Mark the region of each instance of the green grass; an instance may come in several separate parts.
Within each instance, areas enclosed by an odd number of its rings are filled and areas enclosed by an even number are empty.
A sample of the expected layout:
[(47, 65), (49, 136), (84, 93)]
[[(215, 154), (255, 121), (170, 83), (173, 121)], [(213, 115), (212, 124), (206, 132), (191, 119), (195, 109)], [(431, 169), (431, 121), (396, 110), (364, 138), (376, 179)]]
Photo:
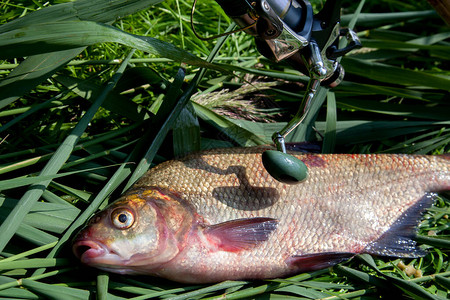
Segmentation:
[[(282, 128), (296, 111), (308, 78), (284, 64), (274, 64), (259, 55), (251, 38), (243, 33), (207, 42), (197, 40), (189, 26), (190, 2), (169, 0), (111, 1), (6, 1), (0, 3), (0, 224), (0, 297), (20, 299), (54, 298), (103, 299), (129, 298), (136, 299), (160, 298), (189, 299), (225, 297), (229, 299), (253, 298), (288, 299), (374, 299), (389, 295), (408, 298), (445, 299), (450, 291), (449, 231), (450, 198), (444, 193), (426, 214), (420, 228), (418, 241), (430, 253), (422, 258), (403, 261), (422, 271), (423, 277), (408, 276), (398, 266), (400, 259), (376, 258), (363, 255), (331, 269), (297, 275), (291, 278), (254, 282), (227, 282), (204, 286), (189, 286), (154, 278), (121, 276), (82, 267), (72, 255), (69, 246), (74, 233), (93, 214), (122, 193), (153, 164), (199, 149), (239, 145), (246, 146), (268, 143), (273, 132)], [(365, 47), (341, 59), (346, 72), (344, 83), (332, 90), (321, 89), (320, 97), (306, 123), (288, 137), (293, 141), (323, 141), (324, 152), (365, 153), (404, 153), (441, 154), (450, 152), (449, 56), (450, 48), (448, 28), (426, 2), (387, 1), (344, 2), (343, 24), (348, 25), (359, 4), (364, 4), (355, 26)], [(204, 36), (222, 33), (232, 28), (232, 23), (212, 0), (198, 2), (195, 18), (196, 30)], [(313, 7), (320, 8), (322, 3), (314, 0)]]

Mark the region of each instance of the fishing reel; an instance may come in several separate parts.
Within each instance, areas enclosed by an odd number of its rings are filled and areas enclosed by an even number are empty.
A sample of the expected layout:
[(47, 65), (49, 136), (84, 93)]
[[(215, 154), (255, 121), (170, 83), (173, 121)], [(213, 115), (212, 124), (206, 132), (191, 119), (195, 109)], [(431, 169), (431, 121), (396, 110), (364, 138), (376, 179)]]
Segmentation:
[[(307, 89), (298, 111), (292, 120), (279, 132), (274, 133), (272, 137), (278, 151), (266, 151), (263, 155), (263, 163), (267, 171), (276, 179), (282, 182), (290, 184), (301, 182), (307, 177), (307, 169), (302, 161), (286, 153), (285, 137), (303, 122), (312, 104), (316, 100), (318, 86), (332, 88), (336, 86), (342, 81), (345, 71), (337, 59), (354, 49), (362, 46), (356, 34), (351, 29), (341, 29), (340, 24), (340, 12), (342, 0), (327, 0), (320, 12), (315, 15), (310, 3), (306, 0), (216, 0), (226, 14), (234, 20), (242, 30), (254, 37), (258, 51), (267, 58), (275, 62), (285, 61), (304, 74), (308, 74), (310, 78)], [(340, 37), (345, 37), (347, 41), (347, 47), (339, 48)]]

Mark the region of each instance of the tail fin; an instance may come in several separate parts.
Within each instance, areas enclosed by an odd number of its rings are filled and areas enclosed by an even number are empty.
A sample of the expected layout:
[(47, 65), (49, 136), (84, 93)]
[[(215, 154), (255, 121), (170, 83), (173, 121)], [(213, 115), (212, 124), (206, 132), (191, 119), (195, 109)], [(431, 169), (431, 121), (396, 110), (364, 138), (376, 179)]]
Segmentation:
[(388, 231), (387, 231), (377, 240), (368, 245), (362, 252), (372, 254), (384, 256), (407, 257), (420, 257), (426, 255), (427, 252), (417, 247), (416, 243), (413, 239), (416, 234), (416, 227), (419, 223), (423, 212), (432, 205), (437, 195), (433, 193), (428, 193), (413, 206), (411, 207), (398, 218)]

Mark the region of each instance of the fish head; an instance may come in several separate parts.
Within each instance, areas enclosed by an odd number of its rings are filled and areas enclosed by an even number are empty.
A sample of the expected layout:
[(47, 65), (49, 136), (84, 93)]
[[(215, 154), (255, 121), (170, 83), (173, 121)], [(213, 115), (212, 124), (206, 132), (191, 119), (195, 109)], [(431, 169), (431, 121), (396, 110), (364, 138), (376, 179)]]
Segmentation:
[(194, 220), (191, 208), (183, 202), (177, 194), (156, 188), (135, 191), (117, 200), (100, 212), (91, 217), (86, 226), (78, 233), (73, 242), (73, 252), (84, 264), (104, 270), (122, 274), (136, 274), (153, 272), (172, 259), (181, 251), (185, 240), (193, 224)]

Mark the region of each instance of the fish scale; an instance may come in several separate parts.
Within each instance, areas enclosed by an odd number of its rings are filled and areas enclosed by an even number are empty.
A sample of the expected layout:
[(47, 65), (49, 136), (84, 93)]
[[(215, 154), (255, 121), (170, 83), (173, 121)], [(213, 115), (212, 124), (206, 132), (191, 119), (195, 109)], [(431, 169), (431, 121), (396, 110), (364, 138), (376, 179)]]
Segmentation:
[[(355, 161), (351, 155), (345, 156), (345, 160), (336, 155), (328, 155), (328, 169), (317, 167), (309, 167), (310, 175), (306, 182), (295, 185), (286, 185), (271, 178), (262, 165), (260, 155), (267, 148), (263, 148), (255, 155), (244, 155), (255, 151), (251, 150), (242, 149), (234, 150), (223, 149), (207, 152), (200, 156), (191, 156), (175, 164), (171, 162), (156, 167), (137, 183), (136, 187), (160, 186), (172, 189), (184, 195), (205, 218), (221, 222), (225, 221), (231, 218), (248, 217), (251, 212), (265, 212), (264, 208), (256, 209), (258, 198), (254, 197), (242, 199), (243, 193), (246, 189), (266, 188), (280, 191), (277, 203), (267, 208), (268, 212), (275, 212), (279, 209), (278, 215), (283, 213), (285, 204), (294, 201), (307, 201), (306, 197), (316, 198), (321, 197), (325, 198), (341, 196), (343, 203), (347, 199), (353, 199), (360, 189), (369, 193), (375, 192), (367, 188), (379, 187), (377, 193), (381, 191), (392, 193), (403, 193), (407, 196), (409, 190), (423, 183), (421, 191), (432, 184), (428, 178), (424, 183), (418, 175), (412, 175), (408, 169), (390, 174), (389, 170), (392, 165), (403, 166), (411, 159), (405, 155), (360, 155)], [(247, 178), (249, 183), (239, 184), (237, 173), (223, 174), (216, 174), (212, 171), (219, 169), (223, 172), (233, 166), (246, 166), (252, 176)], [(425, 155), (414, 159), (417, 169), (423, 169), (424, 174), (433, 167)], [(403, 177), (404, 182), (394, 188), (380, 189), (394, 179), (394, 175)], [(359, 169), (360, 175), (353, 176), (346, 171), (355, 168), (361, 160), (364, 165), (364, 169)], [(234, 209), (216, 198), (235, 200), (232, 204), (241, 207), (246, 205), (247, 209)], [(211, 191), (224, 187), (231, 187), (228, 192), (215, 197)], [(268, 190), (259, 190), (264, 194), (263, 199), (272, 198)], [(417, 183), (408, 185), (407, 181), (411, 182), (410, 177), (419, 179)], [(206, 170), (202, 168), (206, 164), (215, 167)], [(338, 191), (330, 191), (330, 186), (335, 186)], [(395, 197), (399, 202), (404, 203), (405, 199)], [(356, 181), (368, 181), (362, 186)], [(385, 166), (385, 172), (381, 173), (380, 167)], [(325, 157), (320, 154), (313, 157)], [(379, 156), (378, 162), (373, 162)], [(388, 158), (384, 163), (383, 157)], [(413, 197), (417, 193), (412, 191)], [(264, 207), (266, 202), (259, 206)], [(302, 154), (298, 156), (302, 160)], [(328, 170), (334, 170), (333, 174)], [(335, 199), (333, 203), (339, 202)]]
[[(386, 216), (391, 222), (378, 221), (385, 226), (376, 226), (374, 234), (378, 234), (390, 226), (393, 221), (403, 213), (406, 207), (425, 194), (427, 186), (433, 189), (432, 183), (426, 175), (434, 173), (427, 171), (434, 166), (426, 156), (415, 156), (413, 165), (410, 164), (411, 156), (403, 155), (313, 155), (317, 158), (327, 157), (328, 168), (309, 166), (310, 177), (307, 181), (294, 186), (281, 183), (271, 178), (265, 170), (261, 162), (260, 155), (265, 148), (261, 148), (260, 153), (243, 158), (245, 150), (218, 150), (208, 152), (201, 156), (188, 157), (175, 166), (171, 163), (160, 165), (138, 182), (136, 186), (157, 186), (170, 188), (179, 192), (194, 205), (198, 213), (212, 224), (223, 222), (230, 219), (246, 218), (257, 216), (269, 216), (289, 222), (298, 216), (298, 212), (295, 208), (288, 219), (285, 213), (285, 204), (294, 201), (300, 207), (307, 205), (307, 198), (316, 199), (321, 197), (322, 201), (312, 201), (316, 205), (305, 209), (310, 212), (317, 208), (323, 212), (335, 212), (330, 220), (330, 215), (311, 219), (300, 211), (300, 219), (309, 220), (315, 224), (329, 220), (329, 229), (340, 223), (337, 217), (346, 215), (351, 206), (358, 206), (358, 200), (371, 199), (365, 207), (354, 212), (363, 219), (367, 219), (362, 212), (378, 206), (376, 220)], [(248, 198), (242, 199), (239, 192), (246, 188), (266, 187), (285, 190), (285, 197), (281, 196), (275, 205), (256, 210), (253, 203), (245, 210), (231, 208), (212, 195), (211, 190), (225, 186), (229, 187), (238, 186), (236, 174), (216, 175), (213, 171), (230, 169), (231, 166), (246, 166), (254, 176), (248, 178), (248, 184), (219, 197), (223, 199), (233, 199), (236, 206), (243, 206), (242, 202), (247, 202)], [(387, 206), (373, 200), (372, 193), (384, 195), (380, 199), (390, 203), (390, 209), (381, 209)], [(196, 179), (189, 182), (183, 177), (180, 182), (180, 175), (186, 169), (195, 171), (189, 175)], [(338, 185), (338, 190), (334, 192), (328, 190), (331, 183)], [(410, 173), (414, 168), (422, 171), (423, 175)], [(320, 251), (318, 243), (310, 243), (316, 244), (315, 248), (306, 251)], [(360, 174), (346, 173), (355, 168)], [(358, 181), (358, 177), (367, 182), (362, 186)], [(403, 172), (396, 172), (396, 167), (405, 168)], [(193, 192), (188, 192), (184, 187), (190, 185)], [(205, 164), (213, 166), (215, 168), (201, 168)], [(390, 189), (389, 179), (395, 187)], [(306, 155), (297, 155), (300, 159)], [(201, 186), (207, 186), (206, 192)], [(225, 153), (225, 157), (218, 158)], [(363, 168), (356, 168), (362, 164)], [(248, 153), (254, 152), (252, 148)], [(369, 229), (364, 228), (364, 233)]]
[[(174, 231), (172, 241), (170, 230), (158, 236), (167, 236), (166, 256), (173, 252), (169, 261), (159, 263), (157, 267), (149, 267), (140, 261), (140, 267), (133, 267), (132, 258), (115, 266), (96, 265), (94, 260), (84, 260), (87, 264), (122, 273), (141, 273), (165, 277), (173, 280), (196, 283), (235, 279), (270, 278), (326, 267), (349, 258), (354, 254), (366, 252), (371, 254), (416, 257), (424, 254), (411, 239), (422, 211), (431, 205), (434, 197), (431, 193), (450, 189), (450, 160), (448, 156), (424, 156), (373, 154), (362, 155), (342, 154), (293, 154), (308, 166), (308, 178), (297, 185), (288, 185), (274, 180), (263, 167), (261, 159), (262, 152), (273, 148), (266, 146), (250, 148), (235, 148), (217, 149), (190, 155), (182, 159), (165, 162), (150, 170), (119, 202), (126, 204), (129, 197), (151, 200), (145, 191), (154, 198), (161, 194), (172, 205), (178, 205), (177, 214), (185, 210), (186, 222)], [(82, 232), (77, 244), (84, 245), (88, 239), (94, 240), (106, 249), (115, 241), (103, 241), (93, 233), (86, 234)], [(161, 208), (169, 212), (162, 218), (171, 219), (173, 215), (168, 208)], [(113, 203), (110, 210), (118, 206)], [(118, 253), (126, 250), (114, 249)], [(110, 235), (116, 235), (112, 229)], [(174, 249), (173, 243), (179, 243)]]

